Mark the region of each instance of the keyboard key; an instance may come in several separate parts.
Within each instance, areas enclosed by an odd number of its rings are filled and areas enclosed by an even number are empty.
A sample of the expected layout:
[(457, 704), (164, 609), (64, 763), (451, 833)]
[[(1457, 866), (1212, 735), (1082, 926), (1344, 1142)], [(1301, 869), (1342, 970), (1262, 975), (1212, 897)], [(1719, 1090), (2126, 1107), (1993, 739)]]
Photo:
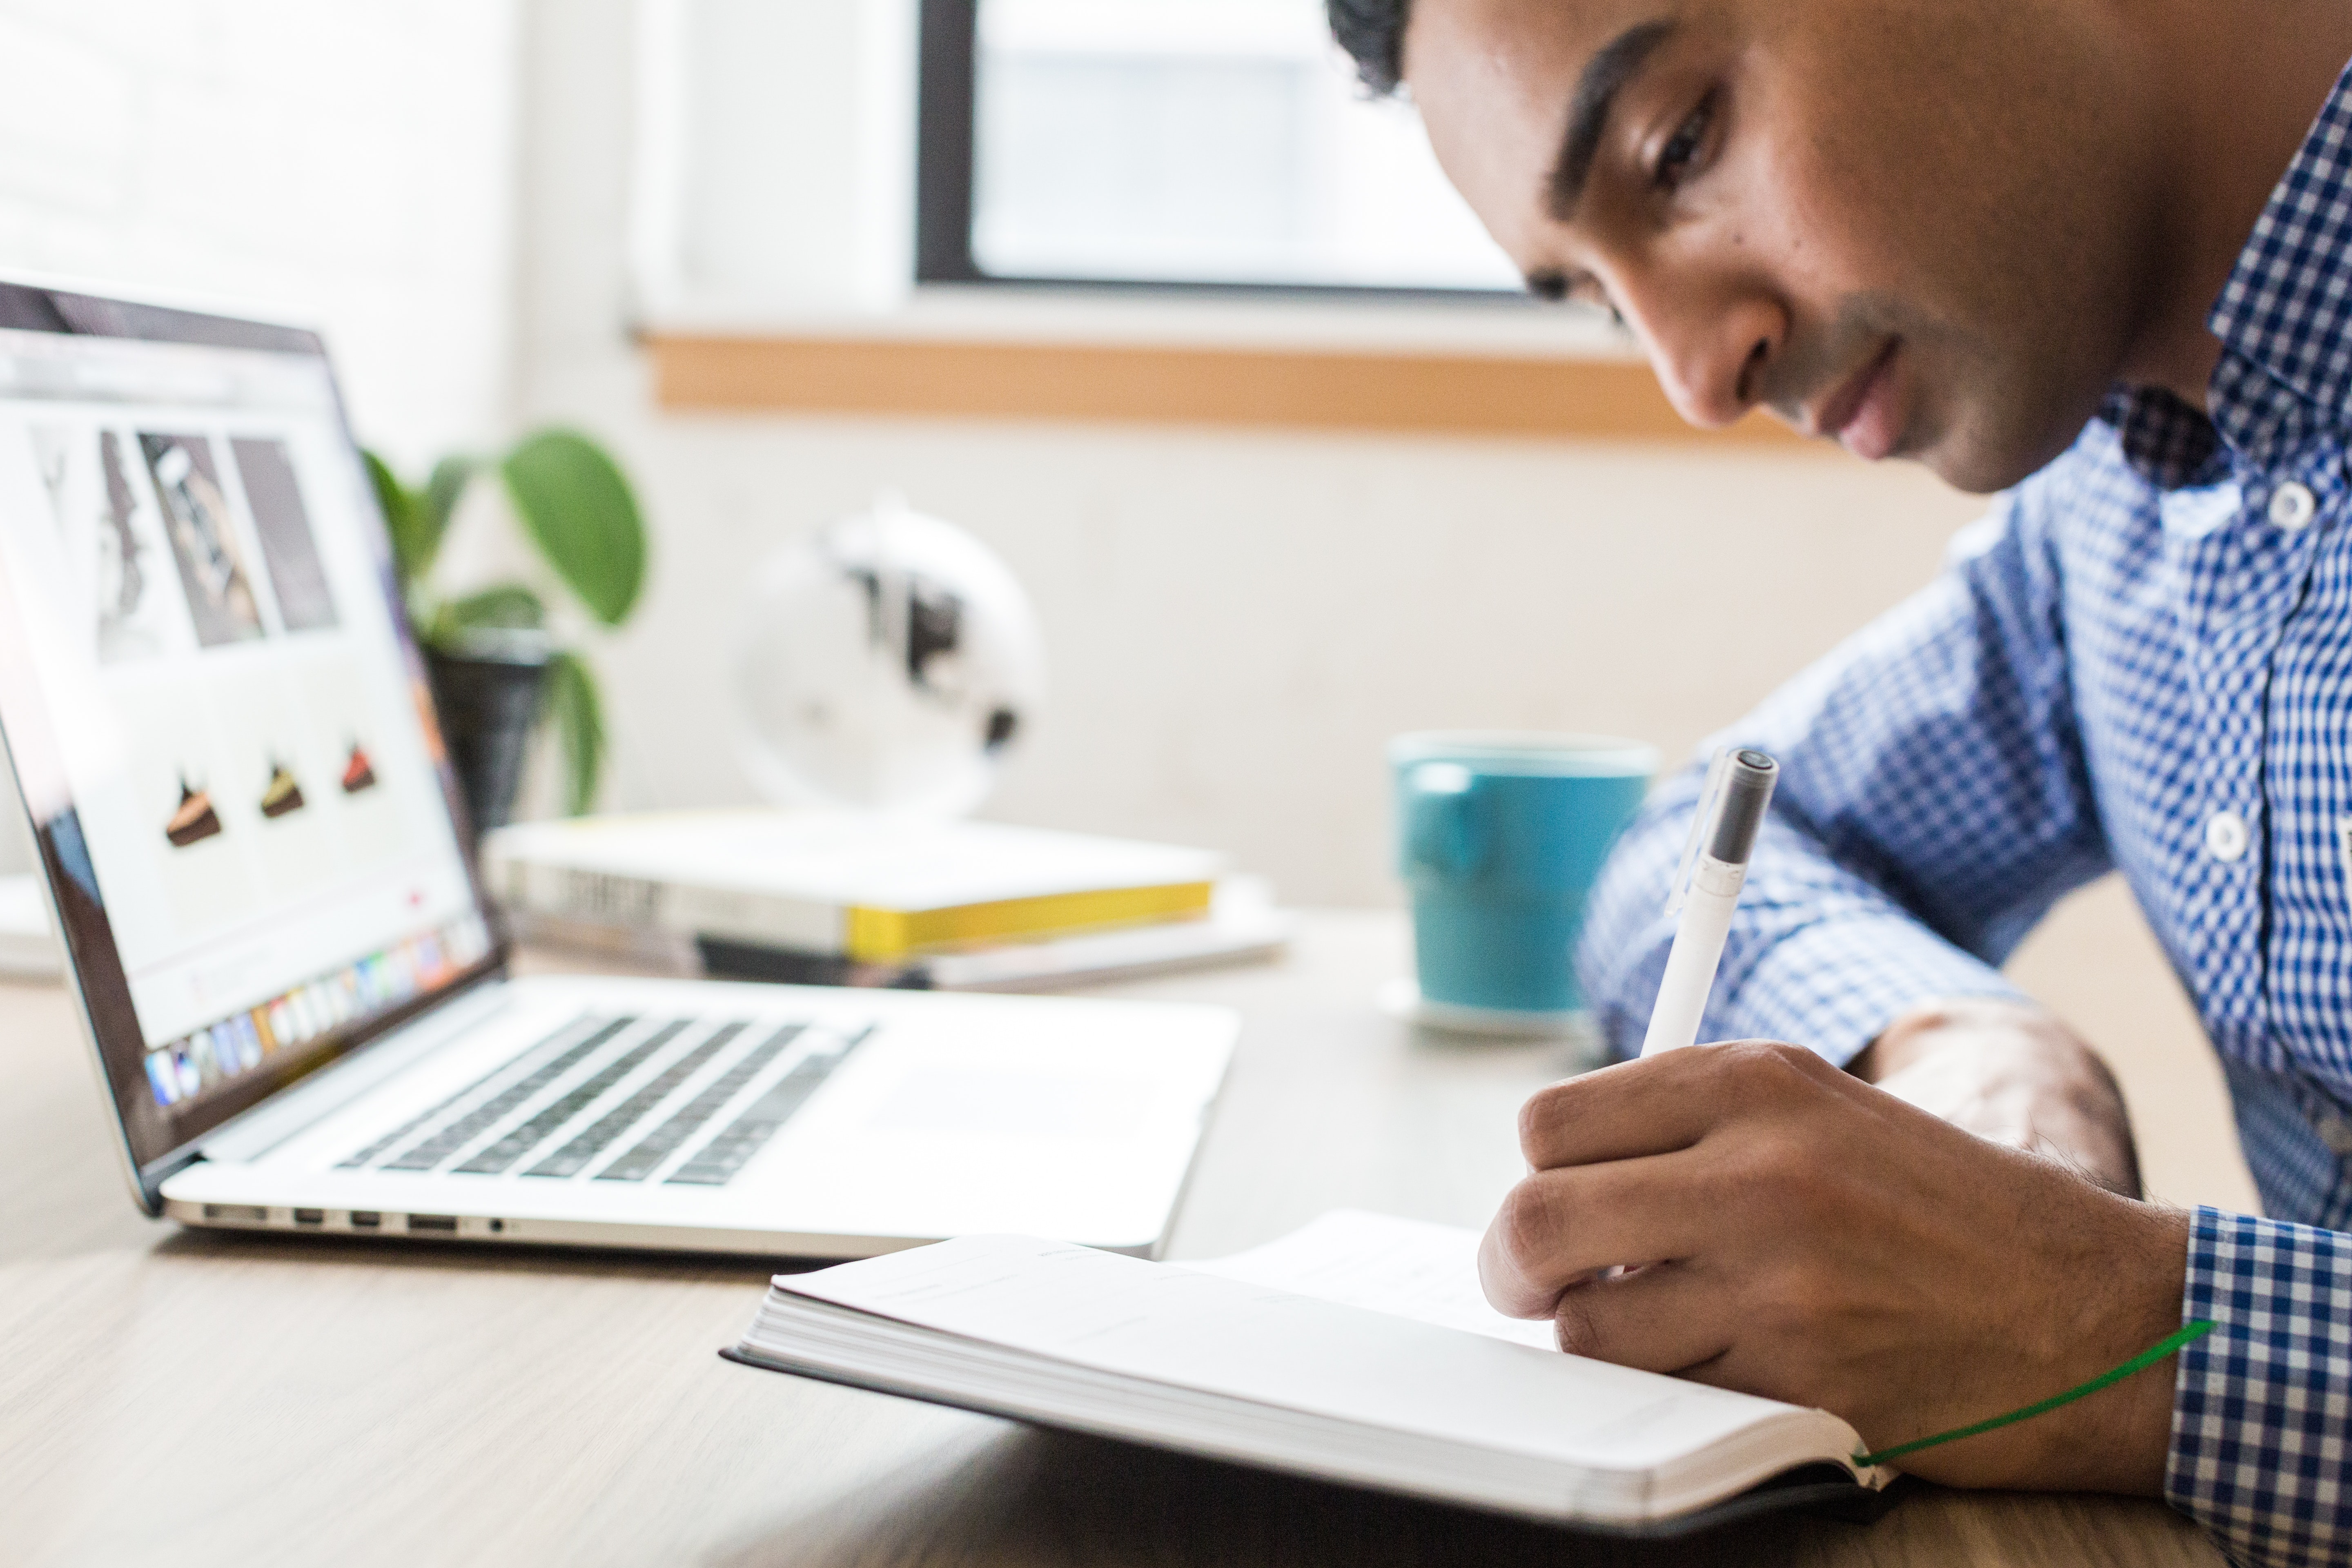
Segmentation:
[(429, 1171), (436, 1168), (548, 1086), (593, 1056), (602, 1047), (638, 1021), (634, 1016), (614, 1019), (548, 1062), (442, 1128), (382, 1168), (392, 1171)]
[(644, 1181), (751, 1083), (807, 1027), (803, 1023), (787, 1024), (753, 1047), (665, 1122), (596, 1174), (595, 1180)]
[(390, 1131), (337, 1163), (336, 1169), (361, 1169), (389, 1149), (501, 1077), (555, 1047), (576, 1030), (593, 1026), (590, 1037), (578, 1043), (553, 1069), (556, 1073), (581, 1058), (578, 1047), (593, 1047), (632, 1019), (601, 1021), (592, 1017), (573, 1020), (524, 1051), (502, 1062), (472, 1083)]
[(736, 1121), (709, 1142), (667, 1180), (667, 1184), (723, 1185), (733, 1178), (777, 1133), (864, 1039), (870, 1029), (850, 1038), (832, 1052), (805, 1058), (792, 1068), (739, 1115)]
[(692, 1020), (676, 1020), (657, 1029), (455, 1168), (458, 1174), (499, 1174), (529, 1154), (594, 1103), (688, 1026)]
[(570, 1178), (586, 1168), (604, 1149), (619, 1138), (709, 1062), (727, 1045), (749, 1025), (738, 1020), (722, 1026), (686, 1052), (550, 1157), (522, 1174), (543, 1178)]

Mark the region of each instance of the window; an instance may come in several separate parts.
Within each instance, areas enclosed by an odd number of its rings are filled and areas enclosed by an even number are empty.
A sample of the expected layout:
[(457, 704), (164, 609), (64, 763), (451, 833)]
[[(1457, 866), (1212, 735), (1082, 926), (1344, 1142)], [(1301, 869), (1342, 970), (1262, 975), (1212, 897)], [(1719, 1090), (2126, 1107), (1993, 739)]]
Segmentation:
[(1326, 27), (1321, 0), (922, 0), (917, 279), (1481, 293), (1519, 290), (1518, 274), (1444, 179), (1409, 103), (1365, 99)]

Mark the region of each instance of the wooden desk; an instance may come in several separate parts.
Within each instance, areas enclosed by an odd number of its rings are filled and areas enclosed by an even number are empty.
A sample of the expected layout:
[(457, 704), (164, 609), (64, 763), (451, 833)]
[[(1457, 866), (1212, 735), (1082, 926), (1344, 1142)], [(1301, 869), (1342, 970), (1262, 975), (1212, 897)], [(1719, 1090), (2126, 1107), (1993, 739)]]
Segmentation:
[[(1823, 1521), (1777, 1521), (1685, 1542), (1640, 1547), (1074, 1437), (736, 1367), (715, 1356), (746, 1324), (763, 1283), (758, 1265), (186, 1234), (140, 1218), (121, 1188), (63, 994), (50, 986), (0, 986), (0, 1563), (31, 1564), (718, 1564), (1442, 1563), (2164, 1564), (2221, 1562), (2194, 1529), (2158, 1504), (2105, 1499), (1924, 1493), (1870, 1528)], [(1393, 916), (1318, 916), (1288, 963), (1133, 984), (1131, 994), (1229, 1002), (1248, 1016), (1242, 1049), (1173, 1242), (1176, 1255), (1208, 1255), (1259, 1242), (1342, 1203), (1476, 1225), (1516, 1173), (1511, 1120), (1521, 1097), (1557, 1070), (1551, 1049), (1419, 1040), (1370, 1005), (1378, 981), (1402, 969), (1404, 940)]]

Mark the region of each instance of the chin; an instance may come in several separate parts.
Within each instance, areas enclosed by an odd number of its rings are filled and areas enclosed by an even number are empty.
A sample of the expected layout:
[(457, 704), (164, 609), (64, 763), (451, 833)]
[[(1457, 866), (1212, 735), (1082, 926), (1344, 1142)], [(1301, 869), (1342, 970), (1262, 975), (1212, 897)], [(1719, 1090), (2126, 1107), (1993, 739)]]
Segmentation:
[(2035, 430), (1971, 428), (1965, 424), (1908, 453), (1953, 488), (1969, 494), (1990, 494), (2016, 486), (2071, 448), (2084, 421), (2077, 420), (2062, 429), (2053, 421)]

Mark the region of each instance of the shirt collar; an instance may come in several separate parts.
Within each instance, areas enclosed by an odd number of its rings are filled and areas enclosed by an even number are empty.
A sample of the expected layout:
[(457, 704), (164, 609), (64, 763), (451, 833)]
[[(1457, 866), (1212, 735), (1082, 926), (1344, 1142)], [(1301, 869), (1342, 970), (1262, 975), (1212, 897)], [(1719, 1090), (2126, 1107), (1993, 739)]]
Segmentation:
[(2166, 489), (2205, 479), (2222, 443), (2258, 468), (2269, 468), (2313, 432), (2352, 428), (2352, 68), (2338, 78), (2305, 140), (2275, 187), (2207, 320), (2223, 352), (2207, 388), (2210, 420), (2161, 389), (2117, 387), (2100, 412), (2118, 431), (2126, 461)]

